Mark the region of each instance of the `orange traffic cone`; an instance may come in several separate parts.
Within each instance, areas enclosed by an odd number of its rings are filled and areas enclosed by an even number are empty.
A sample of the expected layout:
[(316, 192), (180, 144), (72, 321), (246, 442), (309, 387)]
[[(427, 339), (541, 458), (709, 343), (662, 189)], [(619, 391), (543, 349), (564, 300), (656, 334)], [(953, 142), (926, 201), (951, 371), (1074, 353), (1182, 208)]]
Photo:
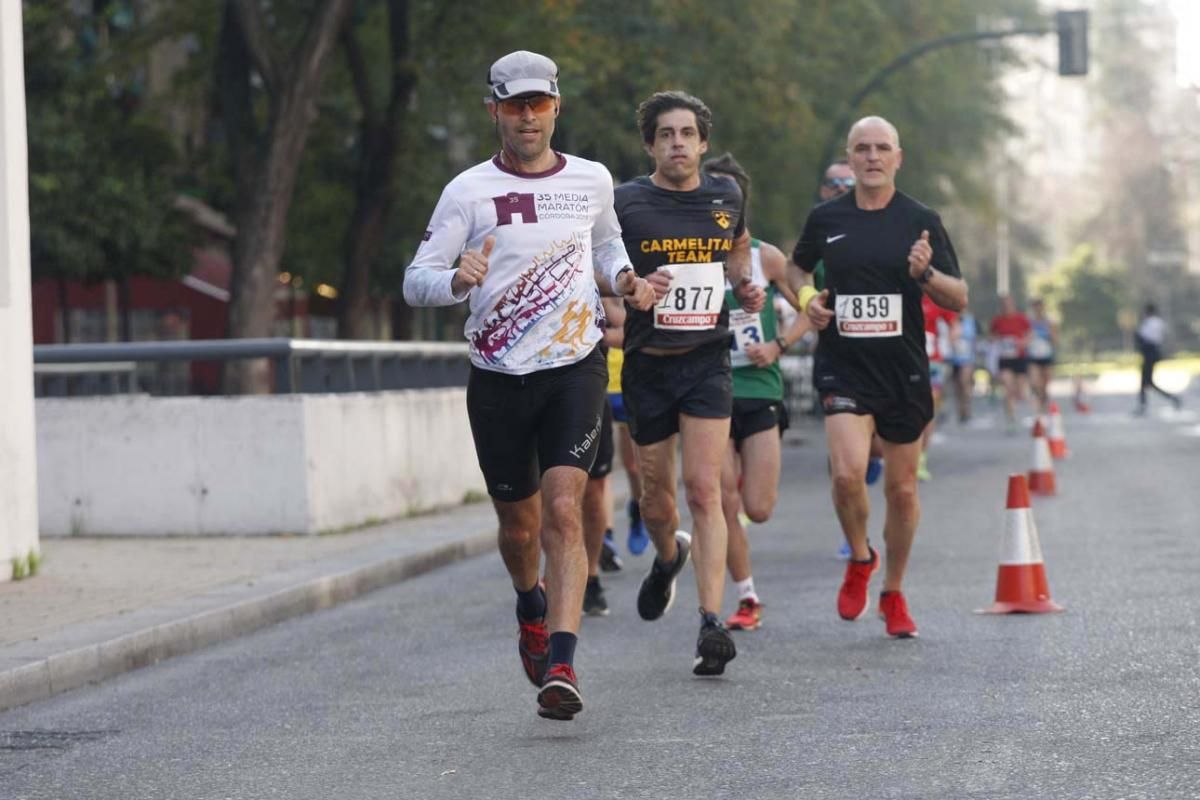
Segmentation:
[(1077, 376), (1075, 379), (1075, 388), (1074, 403), (1076, 411), (1083, 414), (1090, 413), (1091, 409), (1090, 405), (1086, 400), (1084, 393), (1082, 380)]
[(1033, 424), (1030, 430), (1030, 435), (1034, 437), (1038, 436), (1037, 432), (1039, 425), (1044, 431), (1048, 430), (1048, 418), (1042, 414), (1036, 414), (1033, 419)]
[(1063, 419), (1058, 404), (1052, 401), (1048, 405), (1049, 423), (1047, 435), (1048, 443), (1052, 458), (1059, 460), (1068, 456)]
[(1000, 614), (1015, 613), (1045, 613), (1065, 610), (1051, 599), (1038, 536), (1024, 476), (1015, 473), (1009, 478), (1005, 529), (998, 572), (995, 601), (992, 606), (979, 612)]
[(1033, 465), (1029, 472), (1028, 485), (1029, 491), (1041, 495), (1056, 495), (1056, 482), (1050, 450), (1042, 424), (1039, 419), (1034, 427), (1033, 434), (1034, 438)]

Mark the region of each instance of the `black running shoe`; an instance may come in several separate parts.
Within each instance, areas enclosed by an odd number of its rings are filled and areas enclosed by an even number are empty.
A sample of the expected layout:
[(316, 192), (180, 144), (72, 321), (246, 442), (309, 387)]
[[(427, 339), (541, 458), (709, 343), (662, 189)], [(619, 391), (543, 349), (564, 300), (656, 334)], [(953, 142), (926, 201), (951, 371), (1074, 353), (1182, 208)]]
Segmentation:
[(538, 715), (544, 718), (562, 721), (570, 721), (583, 709), (583, 703), (576, 677), (572, 666), (564, 664), (554, 664), (546, 672), (538, 697)]
[(621, 571), (623, 567), (623, 563), (617, 553), (614, 540), (611, 531), (605, 533), (599, 560), (600, 570), (604, 572), (616, 572)]
[(645, 620), (649, 621), (657, 619), (670, 609), (675, 597), (675, 580), (686, 564), (689, 556), (691, 537), (686, 531), (676, 531), (677, 554), (674, 564), (667, 566), (662, 565), (657, 556), (653, 561), (651, 568), (640, 588), (637, 601), (639, 615)]
[(607, 616), (609, 613), (609, 607), (603, 590), (598, 581), (589, 581), (585, 588), (583, 603), (583, 613), (590, 616)]
[(716, 615), (700, 608), (702, 618), (693, 670), (694, 674), (700, 676), (714, 676), (723, 674), (727, 663), (736, 657), (736, 648), (734, 640)]

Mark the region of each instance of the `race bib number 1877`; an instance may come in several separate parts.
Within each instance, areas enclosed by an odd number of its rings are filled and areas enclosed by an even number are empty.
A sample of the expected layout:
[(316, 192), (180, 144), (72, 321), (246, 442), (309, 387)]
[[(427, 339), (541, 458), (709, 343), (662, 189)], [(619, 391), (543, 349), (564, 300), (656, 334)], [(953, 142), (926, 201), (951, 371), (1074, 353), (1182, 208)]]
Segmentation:
[(666, 294), (654, 309), (654, 324), (657, 329), (681, 331), (709, 330), (717, 326), (724, 301), (724, 266), (720, 263), (700, 263), (663, 267), (659, 268), (672, 274), (672, 281)]
[(838, 332), (842, 337), (859, 338), (891, 337), (902, 335), (902, 294), (877, 294), (855, 295), (839, 294), (836, 298), (835, 310)]

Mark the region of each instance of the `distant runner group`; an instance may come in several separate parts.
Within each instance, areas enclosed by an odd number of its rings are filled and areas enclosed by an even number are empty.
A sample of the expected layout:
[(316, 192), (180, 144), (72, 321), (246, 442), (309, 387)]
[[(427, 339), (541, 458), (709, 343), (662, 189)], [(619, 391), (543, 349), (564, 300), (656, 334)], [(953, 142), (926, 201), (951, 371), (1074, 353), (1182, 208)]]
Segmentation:
[[(969, 388), (974, 362), (946, 342), (940, 331), (961, 325), (969, 293), (939, 214), (895, 188), (903, 155), (896, 127), (880, 117), (861, 118), (847, 133), (846, 160), (829, 166), (820, 203), (808, 216), (791, 256), (751, 236), (748, 220), (751, 178), (730, 154), (705, 161), (713, 120), (702, 100), (680, 91), (656, 92), (637, 107), (638, 130), (654, 171), (616, 187), (605, 166), (549, 147), (562, 104), (556, 63), (542, 55), (520, 50), (498, 59), (489, 70), (489, 113), (501, 145), (494, 157), (461, 173), (446, 186), (403, 284), (411, 305), (470, 304), (465, 331), (472, 362), (466, 402), (478, 460), (498, 517), (500, 551), (516, 592), (519, 656), (544, 718), (570, 721), (584, 706), (573, 659), (582, 615), (609, 611), (599, 575), (622, 567), (613, 525), (609, 474), (618, 451), (630, 484), (628, 553), (654, 552), (635, 604), (643, 620), (658, 620), (674, 605), (677, 577), (692, 560), (699, 600), (699, 627), (691, 669), (699, 676), (721, 675), (738, 651), (730, 629), (754, 630), (765, 608), (754, 585), (746, 523), (769, 520), (779, 491), (782, 434), (789, 424), (780, 359), (801, 337), (816, 331), (813, 381), (827, 436), (833, 503), (849, 556), (835, 606), (842, 619), (857, 620), (869, 611), (871, 575), (884, 566), (879, 608), (887, 634), (901, 639), (918, 635), (901, 587), (920, 515), (917, 484), (939, 397), (947, 384)], [(886, 504), (881, 551), (868, 541), (868, 485), (881, 474)], [(736, 588), (737, 610), (721, 620), (726, 570)], [(1026, 343), (1026, 333), (998, 317), (993, 332)], [(1024, 373), (1006, 352), (1000, 364), (1007, 386)], [(681, 530), (679, 472), (692, 530)]]

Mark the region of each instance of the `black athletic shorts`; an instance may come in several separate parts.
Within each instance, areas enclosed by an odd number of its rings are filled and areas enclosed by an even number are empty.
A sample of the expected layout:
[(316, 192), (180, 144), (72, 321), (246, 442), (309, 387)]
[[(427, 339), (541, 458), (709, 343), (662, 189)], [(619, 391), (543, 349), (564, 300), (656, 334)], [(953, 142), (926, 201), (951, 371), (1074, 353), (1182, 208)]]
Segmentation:
[(648, 355), (639, 350), (626, 352), (622, 373), (622, 387), (632, 439), (639, 445), (648, 445), (664, 440), (678, 432), (680, 413), (701, 418), (729, 418), (732, 412), (732, 373), (728, 340), (722, 339), (680, 354), (666, 355)]
[(1055, 360), (1052, 356), (1048, 358), (1031, 358), (1027, 361), (1030, 365), (1044, 367), (1049, 367), (1054, 366)]
[(790, 422), (786, 405), (781, 401), (777, 400), (750, 398), (734, 398), (731, 422), (731, 436), (739, 450), (742, 441), (755, 434), (778, 427), (780, 437), (789, 426)]
[(613, 410), (608, 398), (606, 397), (604, 404), (600, 433), (597, 443), (597, 449), (594, 463), (589, 472), (589, 478), (597, 479), (605, 477), (611, 473), (613, 465), (614, 453)]
[(1022, 375), (1027, 373), (1028, 362), (1026, 358), (1000, 358), (998, 364), (999, 371), (1010, 371), (1015, 374)]
[(852, 413), (858, 415), (869, 415), (874, 418), (876, 431), (883, 440), (897, 444), (906, 444), (918, 440), (929, 421), (933, 418), (932, 394), (926, 383), (922, 392), (919, 386), (908, 392), (898, 394), (890, 398), (862, 398), (844, 390), (821, 392), (821, 406), (826, 416), (842, 413)]
[(597, 349), (577, 363), (516, 377), (472, 366), (467, 389), (467, 407), (479, 464), (492, 497), (502, 502), (515, 502), (529, 497), (538, 491), (542, 474), (553, 466), (573, 466), (589, 472), (598, 452), (607, 380), (607, 368), (604, 356)]

